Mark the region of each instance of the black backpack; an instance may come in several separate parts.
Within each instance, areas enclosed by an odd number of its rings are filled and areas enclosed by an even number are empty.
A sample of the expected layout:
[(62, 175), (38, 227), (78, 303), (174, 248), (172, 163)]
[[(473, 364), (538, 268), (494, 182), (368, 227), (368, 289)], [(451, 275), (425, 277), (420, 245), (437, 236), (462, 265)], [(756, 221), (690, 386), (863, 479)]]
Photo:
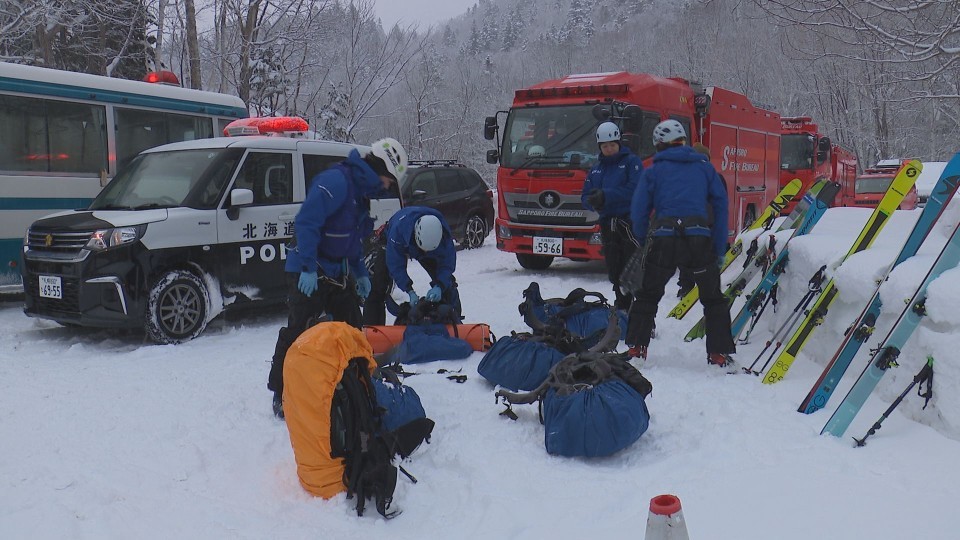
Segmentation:
[[(424, 441), (428, 441), (435, 423), (428, 418), (420, 418), (410, 422), (391, 432), (386, 432), (382, 426), (382, 410), (377, 403), (370, 374), (367, 370), (365, 358), (352, 358), (344, 370), (335, 390), (331, 407), (331, 457), (344, 459), (345, 467), (343, 482), (347, 489), (347, 499), (356, 498), (357, 515), (362, 517), (367, 499), (374, 499), (378, 513), (388, 519), (395, 517), (401, 512), (390, 508), (396, 484), (398, 467), (393, 464), (393, 456), (398, 455), (404, 460)], [(415, 478), (399, 467), (414, 483)]]

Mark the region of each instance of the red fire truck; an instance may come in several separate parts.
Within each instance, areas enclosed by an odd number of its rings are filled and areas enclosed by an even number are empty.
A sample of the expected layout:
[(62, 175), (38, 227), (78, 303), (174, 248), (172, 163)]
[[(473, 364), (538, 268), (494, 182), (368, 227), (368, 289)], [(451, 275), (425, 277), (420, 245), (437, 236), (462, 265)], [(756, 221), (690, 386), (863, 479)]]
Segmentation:
[[(853, 206), (856, 194), (855, 185), (857, 174), (857, 158), (852, 152), (836, 144), (821, 134), (817, 126), (809, 116), (801, 117), (781, 117), (781, 166), (780, 183), (781, 188), (796, 177), (803, 181), (802, 193), (818, 180), (828, 178), (840, 184), (840, 190), (835, 201), (835, 206)], [(795, 198), (786, 208), (786, 212), (792, 210), (799, 198)]]
[(726, 181), (730, 200), (730, 220), (728, 226), (732, 234), (751, 222), (779, 191), (780, 115), (754, 106), (745, 95), (717, 87), (704, 87), (680, 78), (663, 78), (651, 75), (615, 72), (571, 75), (560, 79), (550, 80), (516, 91), (511, 109), (485, 119), (484, 136), (489, 140), (497, 139), (499, 114), (507, 114), (498, 148), (487, 152), (487, 162), (500, 164), (497, 175), (498, 209), (495, 229), (498, 249), (515, 253), (521, 267), (545, 270), (558, 255), (578, 260), (602, 259), (598, 215), (583, 208), (580, 195), (585, 177), (599, 153), (594, 132), (600, 121), (614, 121), (620, 126), (624, 142), (649, 164), (654, 151), (651, 132), (658, 122), (673, 118), (685, 126), (691, 142), (701, 142), (711, 148), (711, 160)]

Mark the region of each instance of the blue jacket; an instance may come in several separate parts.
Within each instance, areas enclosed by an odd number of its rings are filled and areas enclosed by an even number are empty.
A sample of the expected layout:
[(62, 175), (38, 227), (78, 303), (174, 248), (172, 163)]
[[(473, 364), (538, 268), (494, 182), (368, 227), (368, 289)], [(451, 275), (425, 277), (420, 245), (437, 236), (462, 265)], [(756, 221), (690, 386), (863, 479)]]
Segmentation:
[[(706, 221), (709, 217), (708, 204), (713, 209), (713, 222), (711, 227), (694, 227), (686, 229), (686, 234), (711, 236), (716, 256), (723, 256), (727, 248), (728, 196), (722, 181), (707, 157), (688, 146), (673, 146), (655, 154), (652, 166), (643, 172), (637, 189), (634, 193), (631, 206), (632, 229), (639, 240), (647, 237), (651, 211), (659, 218), (700, 216)], [(672, 229), (664, 227), (653, 231), (654, 236), (668, 236), (676, 234)]]
[[(425, 259), (432, 259), (437, 261), (437, 284), (445, 291), (452, 285), (452, 279), (456, 266), (456, 253), (452, 238), (452, 233), (442, 214), (431, 208), (416, 206), (408, 206), (395, 213), (388, 221), (385, 233), (387, 238), (386, 259), (389, 274), (400, 290), (408, 293), (412, 288), (412, 281), (407, 272), (407, 259), (414, 259), (421, 261)], [(439, 218), (444, 228), (444, 234), (439, 246), (431, 252), (423, 252), (416, 243), (414, 236), (415, 224), (420, 217), (429, 214)]]
[(628, 217), (630, 213), (630, 202), (643, 170), (642, 160), (623, 144), (617, 154), (608, 157), (601, 154), (597, 163), (589, 172), (584, 182), (581, 199), (584, 207), (590, 210), (596, 210), (587, 202), (587, 198), (595, 189), (602, 189), (604, 193), (604, 204), (603, 209), (598, 211), (601, 219), (607, 220), (613, 217)]
[(318, 174), (311, 180), (305, 199), (294, 221), (295, 248), (288, 251), (285, 266), (287, 272), (319, 271), (330, 279), (338, 279), (346, 274), (348, 267), (358, 277), (370, 275), (361, 259), (363, 238), (371, 234), (373, 222), (369, 215), (369, 198), (378, 195), (383, 190), (380, 178), (361, 157), (358, 151), (353, 149), (344, 161)]

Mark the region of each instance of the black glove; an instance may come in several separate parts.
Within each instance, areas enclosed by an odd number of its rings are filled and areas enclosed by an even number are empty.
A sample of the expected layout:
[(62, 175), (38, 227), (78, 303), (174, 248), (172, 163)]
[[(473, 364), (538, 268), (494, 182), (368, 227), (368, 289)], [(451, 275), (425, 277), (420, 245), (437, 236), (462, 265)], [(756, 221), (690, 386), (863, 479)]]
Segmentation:
[(587, 197), (587, 201), (595, 210), (599, 211), (603, 209), (604, 204), (605, 200), (604, 193), (601, 189), (594, 189)]

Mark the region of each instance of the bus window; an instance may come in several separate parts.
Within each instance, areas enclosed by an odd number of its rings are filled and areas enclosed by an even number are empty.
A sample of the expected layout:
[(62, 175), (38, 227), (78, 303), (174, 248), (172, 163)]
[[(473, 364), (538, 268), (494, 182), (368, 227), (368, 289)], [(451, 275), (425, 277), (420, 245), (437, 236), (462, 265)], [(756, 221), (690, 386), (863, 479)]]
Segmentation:
[(6, 95), (0, 95), (0, 170), (31, 172), (64, 172), (97, 174), (106, 169), (105, 107), (94, 105)]
[(117, 160), (117, 167), (120, 168), (131, 160), (140, 151), (169, 143), (213, 137), (212, 119), (207, 117), (198, 117), (147, 110), (138, 110), (117, 107), (115, 109)]

